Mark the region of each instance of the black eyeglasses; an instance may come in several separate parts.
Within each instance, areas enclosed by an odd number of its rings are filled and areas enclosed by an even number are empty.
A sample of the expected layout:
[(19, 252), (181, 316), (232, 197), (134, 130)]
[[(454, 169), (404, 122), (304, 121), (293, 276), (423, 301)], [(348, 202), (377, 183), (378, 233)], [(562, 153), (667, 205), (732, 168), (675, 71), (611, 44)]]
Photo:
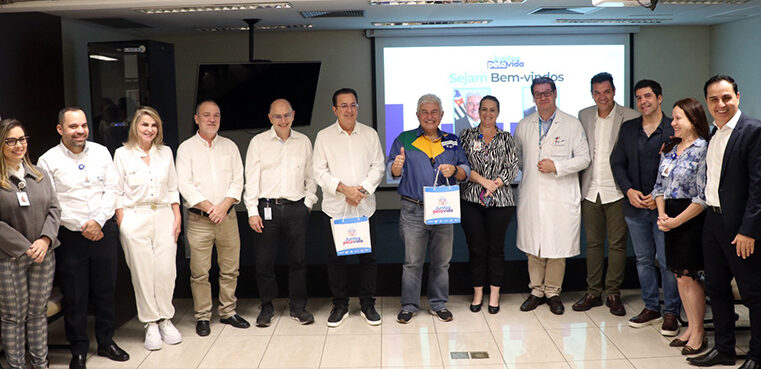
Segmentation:
[(29, 137), (30, 136), (23, 136), (16, 138), (10, 137), (5, 139), (5, 144), (10, 147), (13, 147), (17, 145), (17, 143), (21, 143), (21, 145), (25, 145), (28, 143)]

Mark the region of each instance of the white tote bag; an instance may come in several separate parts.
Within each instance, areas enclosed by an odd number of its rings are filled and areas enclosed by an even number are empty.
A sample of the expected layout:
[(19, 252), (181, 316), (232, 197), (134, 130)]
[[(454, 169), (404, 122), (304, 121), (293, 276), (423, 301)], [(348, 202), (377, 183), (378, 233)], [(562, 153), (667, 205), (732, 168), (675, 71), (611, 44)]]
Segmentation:
[(437, 170), (433, 186), (426, 186), (423, 188), (424, 214), (424, 223), (427, 225), (452, 224), (461, 223), (460, 200), (460, 193), (458, 185), (450, 185), (447, 177), (447, 186), (436, 186), (437, 180), (440, 172)]
[(369, 253), (372, 251), (370, 232), (369, 221), (367, 216), (360, 216), (357, 209), (356, 217), (352, 218), (346, 218), (346, 207), (342, 218), (337, 218), (331, 219), (331, 225), (334, 243), (336, 250), (337, 256), (342, 256)]

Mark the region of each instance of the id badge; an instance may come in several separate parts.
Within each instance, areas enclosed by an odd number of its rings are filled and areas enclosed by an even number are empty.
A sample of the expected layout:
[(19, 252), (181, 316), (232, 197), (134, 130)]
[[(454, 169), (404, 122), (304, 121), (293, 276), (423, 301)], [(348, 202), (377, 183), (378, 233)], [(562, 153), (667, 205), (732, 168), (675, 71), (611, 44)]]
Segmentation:
[(661, 173), (662, 176), (664, 177), (668, 177), (673, 169), (675, 164), (676, 163), (672, 162), (670, 163), (664, 167)]
[(30, 206), (30, 202), (28, 196), (26, 192), (16, 192), (20, 207), (26, 207)]
[(272, 208), (270, 207), (266, 207), (262, 210), (264, 210), (264, 220), (272, 220)]

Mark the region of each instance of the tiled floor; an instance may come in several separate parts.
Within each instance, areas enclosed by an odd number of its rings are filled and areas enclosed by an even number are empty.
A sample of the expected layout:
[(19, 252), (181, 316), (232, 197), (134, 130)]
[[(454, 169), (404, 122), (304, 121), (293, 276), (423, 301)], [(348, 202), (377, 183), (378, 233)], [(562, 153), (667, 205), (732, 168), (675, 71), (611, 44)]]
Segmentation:
[[(398, 324), (394, 319), (400, 308), (399, 297), (381, 297), (377, 303), (384, 320), (381, 326), (371, 327), (360, 317), (356, 300), (352, 301), (350, 316), (340, 327), (329, 329), (325, 324), (331, 307), (329, 298), (311, 299), (308, 307), (315, 315), (316, 323), (302, 327), (289, 317), (284, 300), (276, 301), (277, 317), (269, 328), (238, 329), (212, 321), (210, 337), (200, 337), (195, 334), (192, 303), (189, 299), (176, 300), (177, 313), (174, 322), (183, 334), (184, 342), (149, 353), (142, 346), (144, 328), (134, 319), (117, 330), (115, 340), (132, 355), (129, 362), (118, 363), (91, 354), (87, 364), (90, 369), (101, 368), (380, 368), (384, 367), (433, 368), (463, 367), (472, 368), (529, 368), (534, 369), (589, 368), (690, 368), (678, 349), (668, 347), (669, 339), (661, 336), (655, 326), (632, 330), (627, 324), (627, 318), (641, 311), (643, 304), (636, 289), (623, 293), (628, 316), (620, 317), (612, 316), (604, 306), (582, 313), (571, 311), (571, 304), (581, 296), (580, 292), (562, 294), (567, 313), (555, 317), (544, 304), (532, 312), (519, 312), (519, 305), (526, 296), (522, 294), (508, 294), (501, 297), (501, 311), (494, 316), (485, 312), (471, 313), (468, 308), (470, 296), (451, 296), (448, 306), (455, 316), (452, 322), (442, 323), (423, 310), (407, 325)], [(253, 323), (258, 313), (258, 299), (240, 300), (238, 312)], [(66, 368), (70, 357), (66, 350), (55, 349), (50, 352), (51, 368)], [(58, 320), (51, 326), (50, 343), (65, 343), (62, 320)], [(738, 352), (743, 353), (748, 341), (748, 332), (739, 332)], [(487, 353), (484, 358), (454, 358), (458, 354)], [(739, 307), (740, 325), (747, 325), (747, 311)]]

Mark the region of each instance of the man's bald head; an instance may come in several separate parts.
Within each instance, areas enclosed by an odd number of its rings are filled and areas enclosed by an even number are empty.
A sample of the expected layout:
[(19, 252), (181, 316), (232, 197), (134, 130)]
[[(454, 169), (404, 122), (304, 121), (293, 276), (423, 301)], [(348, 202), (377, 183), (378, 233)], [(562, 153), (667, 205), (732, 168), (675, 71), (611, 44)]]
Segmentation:
[(284, 139), (290, 136), (290, 130), (295, 116), (295, 112), (292, 108), (291, 104), (285, 99), (277, 99), (271, 103), (270, 110), (268, 116), (278, 136)]
[(292, 111), (293, 110), (291, 105), (289, 101), (281, 98), (282, 99), (277, 99), (272, 102), (270, 106), (270, 114), (275, 110), (282, 110), (284, 109), (288, 111)]

